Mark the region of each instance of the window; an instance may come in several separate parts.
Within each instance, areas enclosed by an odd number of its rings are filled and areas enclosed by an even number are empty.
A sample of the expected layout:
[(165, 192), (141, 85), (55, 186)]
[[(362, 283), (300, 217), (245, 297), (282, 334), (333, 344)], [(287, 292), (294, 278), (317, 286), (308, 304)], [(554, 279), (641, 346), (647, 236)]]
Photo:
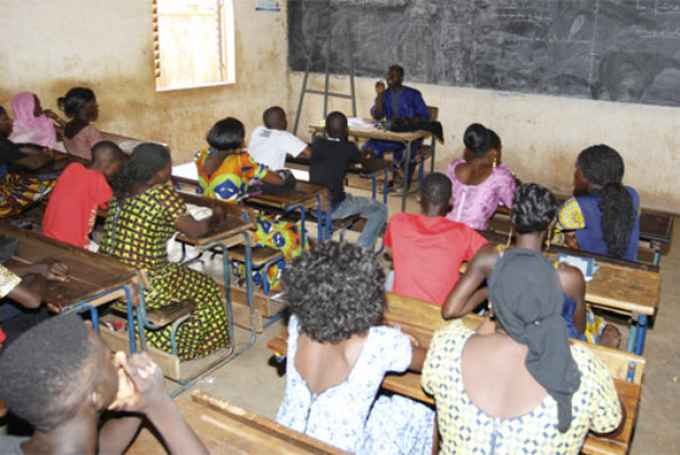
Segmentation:
[(154, 48), (156, 91), (174, 90), (230, 84), (235, 82), (235, 68), (233, 0), (153, 0)]

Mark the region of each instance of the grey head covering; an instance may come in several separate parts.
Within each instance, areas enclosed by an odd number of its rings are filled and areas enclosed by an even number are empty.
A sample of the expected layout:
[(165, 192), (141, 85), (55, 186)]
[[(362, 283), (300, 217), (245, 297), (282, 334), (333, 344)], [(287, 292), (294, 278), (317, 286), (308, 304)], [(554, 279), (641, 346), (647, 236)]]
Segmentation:
[(529, 350), (525, 363), (527, 369), (534, 379), (545, 388), (548, 394), (558, 403), (558, 430), (564, 433), (569, 429), (572, 418), (572, 396), (579, 387), (581, 374), (571, 354), (566, 324), (561, 314), (564, 299), (557, 274), (552, 265), (541, 253), (521, 248), (514, 248), (506, 251), (496, 264), (489, 281), (489, 290), (494, 312), (502, 327), (513, 340), (527, 346)]

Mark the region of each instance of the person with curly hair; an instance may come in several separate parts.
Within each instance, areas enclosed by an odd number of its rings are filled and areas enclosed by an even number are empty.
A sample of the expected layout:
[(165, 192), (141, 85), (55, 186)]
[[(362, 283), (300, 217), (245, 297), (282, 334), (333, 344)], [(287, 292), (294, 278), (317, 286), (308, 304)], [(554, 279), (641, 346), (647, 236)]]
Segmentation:
[(566, 201), (558, 214), (558, 229), (563, 235), (557, 238), (570, 247), (593, 253), (631, 261), (637, 261), (640, 231), (640, 197), (636, 190), (629, 186), (624, 186), (622, 182), (625, 170), (624, 162), (620, 154), (609, 146), (601, 144), (588, 147), (579, 154), (576, 162), (574, 178), (574, 197)]
[[(513, 201), (511, 219), (516, 238), (514, 248), (521, 248), (541, 252), (546, 241), (554, 225), (557, 208), (557, 200), (550, 191), (539, 185), (531, 183), (520, 185), (516, 192)], [(618, 346), (621, 338), (617, 327), (605, 324), (603, 320), (585, 309), (585, 281), (579, 269), (563, 263), (555, 264), (564, 299), (562, 310), (562, 315), (567, 325), (568, 333), (570, 337), (610, 346)], [(446, 319), (462, 316), (472, 311), (488, 297), (488, 288), (482, 285), (490, 278), (496, 264), (507, 249), (502, 245), (488, 245), (481, 248), (469, 263), (466, 272), (452, 291), (442, 309), (442, 316)]]
[(279, 423), (352, 453), (365, 454), (389, 453), (428, 454), (432, 452), (434, 412), (424, 405), (399, 396), (379, 396), (378, 392), (386, 372), (420, 371), (426, 351), (414, 345), (410, 338), (397, 328), (382, 325), (386, 302), (383, 290), (385, 277), (383, 270), (375, 256), (355, 245), (329, 241), (317, 244), (315, 248), (296, 259), (284, 273), (283, 280), (291, 315), (288, 328), (288, 346), (287, 379), (284, 397), (276, 418)]
[[(186, 205), (170, 184), (171, 160), (169, 149), (159, 144), (143, 143), (135, 147), (130, 158), (112, 181), (114, 199), (110, 202), (99, 252), (110, 255), (137, 269), (146, 271), (150, 284), (145, 293), (147, 310), (155, 310), (177, 301), (189, 300), (197, 305), (191, 317), (177, 329), (177, 354), (182, 361), (204, 357), (230, 345), (227, 328), (227, 316), (223, 298), (217, 283), (209, 277), (180, 264), (169, 262), (167, 252), (167, 242), (179, 231), (190, 237), (199, 237), (208, 233), (213, 223), (220, 222), (225, 213), (215, 210), (212, 217), (200, 221), (196, 220), (188, 213)], [(146, 339), (153, 346), (166, 352), (172, 351), (171, 328), (169, 324), (161, 330), (146, 330)]]

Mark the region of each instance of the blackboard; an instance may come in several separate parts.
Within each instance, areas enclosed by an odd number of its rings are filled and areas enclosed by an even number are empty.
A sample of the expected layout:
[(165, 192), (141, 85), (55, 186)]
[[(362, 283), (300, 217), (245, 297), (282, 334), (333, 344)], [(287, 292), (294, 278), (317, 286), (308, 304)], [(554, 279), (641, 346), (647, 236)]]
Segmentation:
[(329, 70), (337, 74), (348, 74), (352, 52), (356, 76), (383, 77), (389, 64), (399, 63), (406, 69), (406, 80), (447, 85), (671, 106), (680, 106), (680, 0), (288, 0), (289, 65), (292, 70), (303, 71), (308, 67), (315, 72), (325, 72), (326, 54), (330, 55)]

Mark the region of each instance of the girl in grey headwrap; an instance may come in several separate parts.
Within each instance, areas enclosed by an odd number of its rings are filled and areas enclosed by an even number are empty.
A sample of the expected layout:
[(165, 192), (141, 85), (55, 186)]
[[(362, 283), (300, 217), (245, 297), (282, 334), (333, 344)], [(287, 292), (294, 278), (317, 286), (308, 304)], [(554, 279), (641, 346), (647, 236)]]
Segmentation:
[(502, 329), (514, 340), (528, 347), (525, 365), (531, 375), (558, 404), (558, 430), (563, 433), (569, 430), (572, 418), (572, 396), (579, 388), (581, 375), (572, 356), (568, 340), (567, 329), (561, 314), (563, 299), (558, 277), (552, 265), (538, 252), (520, 248), (515, 248), (507, 251), (497, 262), (489, 281), (489, 296), (497, 319)]

